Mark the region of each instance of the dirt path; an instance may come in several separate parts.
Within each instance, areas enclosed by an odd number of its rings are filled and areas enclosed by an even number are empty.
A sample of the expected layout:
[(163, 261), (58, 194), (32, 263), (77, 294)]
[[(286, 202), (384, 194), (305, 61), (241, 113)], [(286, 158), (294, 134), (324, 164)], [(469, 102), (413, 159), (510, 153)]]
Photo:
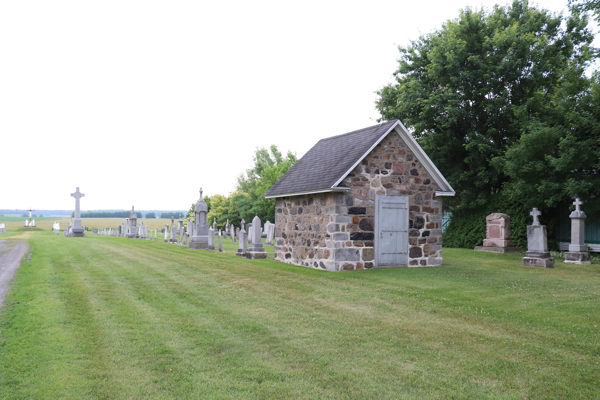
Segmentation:
[(27, 242), (22, 240), (0, 240), (0, 307), (3, 306), (4, 299), (8, 291), (10, 282), (20, 264), (20, 262), (28, 250)]

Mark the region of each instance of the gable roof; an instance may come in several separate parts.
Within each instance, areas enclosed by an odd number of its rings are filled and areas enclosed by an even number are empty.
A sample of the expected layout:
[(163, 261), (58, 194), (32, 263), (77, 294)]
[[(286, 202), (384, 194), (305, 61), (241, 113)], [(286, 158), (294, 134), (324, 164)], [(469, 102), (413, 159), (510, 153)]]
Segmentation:
[(422, 149), (399, 120), (393, 120), (344, 134), (323, 139), (318, 142), (281, 178), (273, 185), (265, 195), (266, 198), (270, 198), (326, 192), (350, 190), (346, 187), (338, 186), (347, 175), (391, 132), (395, 132), (400, 135), (440, 188), (435, 194), (450, 196), (455, 194), (452, 188)]

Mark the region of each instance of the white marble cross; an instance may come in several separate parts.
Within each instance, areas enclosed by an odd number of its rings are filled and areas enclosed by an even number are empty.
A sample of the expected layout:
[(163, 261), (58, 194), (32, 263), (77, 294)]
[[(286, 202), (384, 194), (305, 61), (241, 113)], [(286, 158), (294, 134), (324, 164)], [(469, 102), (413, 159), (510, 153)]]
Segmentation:
[(531, 225), (540, 225), (538, 218), (538, 217), (543, 214), (536, 208), (533, 208), (533, 211), (529, 213), (532, 217), (533, 215), (533, 224)]
[(203, 191), (201, 186), (199, 193), (200, 191), (200, 199), (202, 199), (202, 195)]
[(85, 196), (84, 194), (79, 191), (79, 187), (76, 187), (76, 192), (70, 195), (76, 199), (75, 218), (78, 219), (80, 218), (80, 198)]
[(576, 205), (576, 211), (581, 211), (579, 207), (585, 203), (581, 202), (579, 198), (576, 198), (575, 202), (572, 203), (575, 205)]

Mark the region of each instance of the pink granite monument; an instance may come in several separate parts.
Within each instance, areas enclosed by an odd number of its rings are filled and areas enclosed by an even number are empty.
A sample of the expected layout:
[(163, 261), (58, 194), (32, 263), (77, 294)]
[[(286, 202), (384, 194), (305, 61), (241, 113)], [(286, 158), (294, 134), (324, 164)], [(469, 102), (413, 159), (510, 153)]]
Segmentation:
[(522, 252), (522, 249), (512, 246), (510, 223), (511, 217), (502, 213), (494, 213), (486, 216), (487, 228), (487, 237), (483, 242), (483, 246), (476, 246), (474, 250), (479, 251), (484, 251), (502, 253), (518, 253)]

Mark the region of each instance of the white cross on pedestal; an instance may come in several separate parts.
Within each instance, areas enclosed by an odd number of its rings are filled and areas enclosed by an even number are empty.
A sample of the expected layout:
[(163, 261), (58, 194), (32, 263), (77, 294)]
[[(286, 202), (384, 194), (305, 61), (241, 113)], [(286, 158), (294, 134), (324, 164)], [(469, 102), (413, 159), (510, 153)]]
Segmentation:
[(76, 219), (80, 219), (80, 198), (85, 196), (85, 194), (84, 194), (79, 191), (79, 187), (76, 187), (76, 191), (75, 193), (71, 193), (71, 197), (74, 197), (76, 200), (75, 217)]
[(199, 193), (200, 191), (200, 199), (202, 199), (202, 195), (203, 191), (201, 186)]
[(531, 225), (540, 225), (540, 223), (537, 217), (543, 214), (536, 208), (533, 208), (533, 211), (529, 213), (532, 217), (533, 215), (533, 224)]
[(573, 205), (576, 205), (576, 211), (581, 211), (579, 207), (585, 203), (581, 202), (579, 198), (576, 198), (575, 202), (573, 202)]

